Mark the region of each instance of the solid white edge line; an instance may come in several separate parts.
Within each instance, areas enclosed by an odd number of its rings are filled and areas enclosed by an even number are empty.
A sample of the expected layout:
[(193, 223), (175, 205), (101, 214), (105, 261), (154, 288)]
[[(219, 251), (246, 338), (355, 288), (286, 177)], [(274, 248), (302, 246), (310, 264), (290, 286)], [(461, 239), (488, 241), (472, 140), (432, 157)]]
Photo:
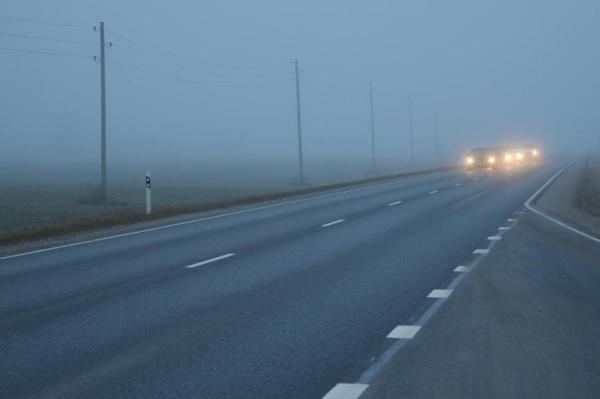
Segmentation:
[(188, 268), (195, 268), (201, 266), (218, 261), (229, 258), (235, 256), (235, 253), (229, 253), (227, 254), (226, 254), (209, 259), (199, 262), (185, 266), (183, 267)]
[(542, 217), (556, 224), (573, 232), (589, 239), (595, 242), (600, 243), (600, 239), (577, 229), (562, 222), (558, 220), (553, 217), (548, 215), (544, 212), (534, 207), (531, 203), (537, 196), (567, 169), (575, 163), (575, 160), (574, 160), (560, 170), (554, 175), (533, 194), (525, 203), (525, 207), (529, 210)]
[(405, 178), (399, 177), (397, 181), (371, 185), (343, 191), (339, 191), (286, 201), (235, 211), (174, 223), (124, 233), (66, 244), (24, 252), (0, 257), (0, 260), (4, 260), (62, 249), (77, 246), (136, 235), (145, 233), (155, 231), (177, 227), (184, 225), (202, 222), (215, 219), (258, 211), (266, 209), (319, 199), (376, 188), (415, 181), (422, 180), (435, 174), (435, 172), (424, 176), (409, 177)]
[(403, 201), (399, 200), (401, 201), (396, 201), (388, 204), (388, 206), (393, 206), (398, 205), (403, 203)]
[(356, 399), (360, 397), (369, 386), (368, 384), (352, 383), (337, 383), (322, 399)]
[(322, 225), (320, 226), (325, 228), (328, 227), (341, 223), (345, 221), (345, 219), (339, 219)]

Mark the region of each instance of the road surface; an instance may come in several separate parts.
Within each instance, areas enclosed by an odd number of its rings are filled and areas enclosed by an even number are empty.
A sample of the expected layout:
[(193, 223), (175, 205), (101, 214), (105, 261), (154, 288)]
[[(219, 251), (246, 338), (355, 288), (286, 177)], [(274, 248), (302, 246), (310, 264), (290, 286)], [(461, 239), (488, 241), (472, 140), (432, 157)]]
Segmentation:
[(370, 384), (360, 399), (509, 398), (557, 398), (594, 399), (600, 397), (600, 272), (600, 246), (598, 242), (576, 233), (529, 210), (518, 218), (490, 253), (473, 268), (436, 314)]
[(487, 247), (488, 239), (527, 198), (564, 164), (554, 163), (536, 169), (498, 173), (442, 172), (305, 198), (118, 237), (0, 259), (0, 397), (20, 398), (111, 397), (167, 398), (172, 397), (231, 398), (320, 398), (339, 382), (353, 382), (389, 348), (388, 332), (399, 324), (411, 324), (435, 301), (426, 297), (434, 289), (446, 286), (454, 277), (453, 268), (472, 259), (474, 249)]

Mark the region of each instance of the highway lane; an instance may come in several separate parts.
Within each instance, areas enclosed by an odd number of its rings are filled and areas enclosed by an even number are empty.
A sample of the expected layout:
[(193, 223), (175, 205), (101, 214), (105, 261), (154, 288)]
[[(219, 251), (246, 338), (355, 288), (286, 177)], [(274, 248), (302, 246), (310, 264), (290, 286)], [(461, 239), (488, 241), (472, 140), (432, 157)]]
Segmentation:
[[(526, 211), (493, 249), (468, 275), (432, 320), (420, 330), (418, 335), (404, 347), (370, 385), (361, 399), (406, 398), (598, 398), (600, 394), (600, 343), (598, 339), (600, 328), (600, 246), (598, 242), (578, 234), (531, 211)], [(564, 195), (569, 198), (568, 190)]]
[(471, 256), (473, 249), (485, 245), (487, 237), (560, 165), (551, 165), (534, 171), (474, 175), (446, 172), (312, 198), (158, 230), (56, 250), (0, 260), (0, 343), (4, 355), (0, 360), (0, 397), (316, 397), (321, 397), (340, 380), (353, 381), (386, 346), (385, 335), (396, 325), (410, 320), (428, 305), (427, 292), (442, 286), (451, 278), (453, 268)]

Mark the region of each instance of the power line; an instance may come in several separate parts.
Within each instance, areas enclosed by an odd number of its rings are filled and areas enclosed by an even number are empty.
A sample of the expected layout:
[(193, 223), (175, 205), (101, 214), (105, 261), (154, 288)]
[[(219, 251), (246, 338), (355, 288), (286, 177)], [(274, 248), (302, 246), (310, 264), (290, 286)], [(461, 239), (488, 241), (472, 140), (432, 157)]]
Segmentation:
[(194, 81), (166, 75), (156, 73), (140, 68), (119, 62), (110, 60), (106, 63), (113, 65), (129, 70), (139, 72), (150, 76), (157, 77), (164, 79), (180, 81), (182, 82), (198, 84), (199, 82)]
[[(198, 58), (180, 54), (160, 47), (152, 44), (143, 43), (143, 42), (131, 39), (121, 34), (116, 33), (113, 31), (107, 31), (109, 35), (122, 40), (131, 44), (137, 46), (145, 48), (154, 52), (159, 52), (169, 56), (179, 58), (183, 60), (197, 64), (206, 62), (205, 59)], [(256, 65), (228, 65), (229, 67), (236, 68), (252, 68), (254, 69), (263, 67)]]
[(118, 48), (138, 57), (145, 58), (155, 62), (162, 63), (162, 64), (182, 69), (187, 70), (194, 72), (198, 72), (198, 70), (193, 68), (173, 63), (157, 57), (152, 56), (136, 51), (121, 45), (117, 43), (112, 43), (113, 47)]
[(139, 51), (133, 50), (118, 43), (112, 43), (113, 47), (120, 49), (133, 55), (139, 57), (147, 59), (168, 66), (194, 73), (201, 74), (209, 75), (217, 77), (229, 78), (252, 79), (261, 79), (264, 77), (256, 76), (248, 76), (231, 74), (215, 73), (208, 72), (206, 71), (172, 62), (159, 57), (152, 56)]
[(194, 57), (184, 56), (168, 50), (166, 50), (156, 46), (143, 43), (139, 41), (133, 40), (123, 35), (115, 33), (112, 31), (108, 31), (109, 35), (138, 46), (144, 47), (150, 50), (157, 51), (167, 54), (171, 56), (195, 62), (202, 62), (203, 60)]
[(89, 28), (89, 25), (72, 24), (60, 23), (31, 19), (21, 18), (6, 16), (0, 16), (0, 19), (18, 22), (35, 24), (53, 26), (61, 27), (78, 28)]
[(32, 50), (18, 49), (12, 48), (0, 47), (0, 50), (13, 52), (22, 53), (44, 55), (62, 56), (69, 57), (75, 57), (88, 58), (92, 59), (93, 57), (89, 55), (72, 53), (55, 52), (45, 51)]
[(115, 61), (107, 60), (106, 63), (117, 66), (122, 68), (141, 73), (151, 76), (156, 77), (163, 79), (176, 81), (184, 83), (189, 83), (193, 84), (202, 85), (210, 84), (215, 86), (224, 87), (239, 87), (235, 85), (214, 83), (212, 82), (203, 82), (172, 76), (162, 74), (149, 71), (138, 67)]
[(46, 37), (28, 35), (9, 33), (4, 32), (0, 32), (1, 36), (13, 37), (18, 38), (34, 40), (48, 41), (57, 42), (67, 43), (84, 44), (96, 44), (96, 42), (92, 41), (65, 39), (50, 38)]

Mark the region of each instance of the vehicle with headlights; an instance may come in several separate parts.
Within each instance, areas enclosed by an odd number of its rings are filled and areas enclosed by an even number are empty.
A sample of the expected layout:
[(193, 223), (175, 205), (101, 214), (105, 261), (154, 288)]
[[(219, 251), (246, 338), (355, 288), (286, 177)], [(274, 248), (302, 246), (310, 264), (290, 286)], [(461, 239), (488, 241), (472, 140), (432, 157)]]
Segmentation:
[(467, 170), (482, 169), (497, 169), (499, 162), (499, 153), (497, 149), (493, 148), (472, 148), (466, 155), (464, 159), (464, 164)]
[(523, 155), (519, 148), (515, 147), (503, 147), (499, 149), (500, 155), (501, 165), (504, 167), (510, 167), (517, 166), (521, 164), (523, 159)]
[(538, 149), (535, 145), (531, 144), (527, 144), (525, 145), (512, 147), (504, 149), (504, 163), (508, 166), (520, 166), (533, 165), (537, 164), (539, 159), (540, 153)]
[(521, 147), (521, 150), (523, 154), (525, 163), (531, 165), (536, 165), (540, 160), (541, 155), (539, 149), (536, 145), (532, 144), (526, 144)]

